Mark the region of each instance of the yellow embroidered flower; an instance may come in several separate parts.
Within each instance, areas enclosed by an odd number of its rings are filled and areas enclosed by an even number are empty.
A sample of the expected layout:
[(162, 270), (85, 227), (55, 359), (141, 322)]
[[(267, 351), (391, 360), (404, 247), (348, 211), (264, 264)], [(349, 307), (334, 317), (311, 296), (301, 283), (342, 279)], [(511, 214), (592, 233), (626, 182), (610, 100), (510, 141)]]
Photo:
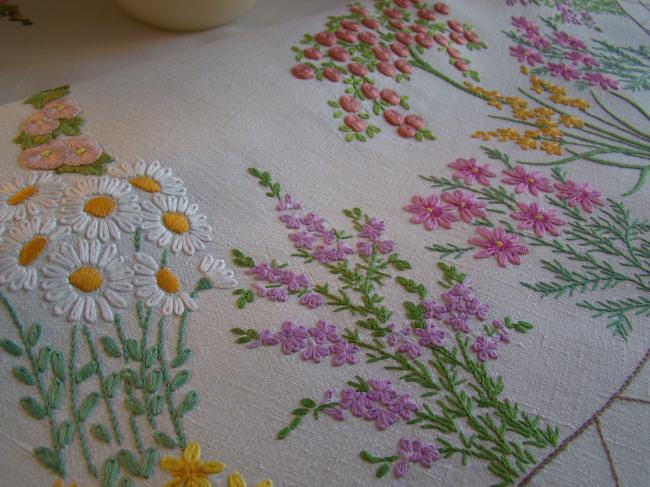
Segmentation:
[(173, 475), (172, 480), (167, 483), (165, 487), (210, 487), (212, 485), (208, 479), (208, 475), (220, 473), (225, 469), (226, 465), (218, 461), (201, 462), (201, 450), (200, 445), (196, 442), (190, 442), (184, 450), (182, 458), (168, 457), (162, 458), (160, 464), (162, 468)]
[(488, 141), (492, 139), (493, 135), (492, 133), (483, 131), (476, 131), (470, 136), (473, 138), (480, 138), (484, 140), (484, 141)]
[(561, 115), (560, 120), (561, 123), (567, 127), (570, 128), (574, 127), (581, 128), (584, 126), (584, 121), (581, 119), (577, 117), (569, 115)]
[[(239, 472), (235, 471), (229, 476), (228, 481), (228, 487), (247, 487), (246, 480), (241, 476)], [(267, 479), (258, 483), (255, 487), (272, 487), (273, 483), (271, 480)]]
[(536, 149), (537, 149), (537, 142), (536, 140), (529, 137), (521, 137), (516, 140), (516, 142), (523, 150)]
[(557, 142), (543, 141), (541, 144), (541, 150), (545, 151), (547, 154), (554, 155), (562, 155), (563, 152), (561, 147)]
[(527, 66), (523, 65), (520, 68), (520, 72), (524, 75), (528, 75), (529, 73), (529, 68)]
[[(65, 487), (65, 486), (64, 482), (60, 479), (57, 479), (54, 484), (54, 487)], [(68, 487), (78, 487), (78, 483), (74, 482)]]

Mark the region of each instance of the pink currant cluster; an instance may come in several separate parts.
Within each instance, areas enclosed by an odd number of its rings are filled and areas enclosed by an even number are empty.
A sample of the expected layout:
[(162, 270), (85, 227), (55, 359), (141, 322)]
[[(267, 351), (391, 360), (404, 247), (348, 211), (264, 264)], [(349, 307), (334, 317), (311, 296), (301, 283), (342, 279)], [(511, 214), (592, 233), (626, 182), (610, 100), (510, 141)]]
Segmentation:
[(301, 42), (304, 46), (293, 46), (297, 60), (301, 63), (291, 69), (295, 77), (305, 80), (314, 78), (347, 85), (346, 93), (337, 100), (329, 100), (328, 104), (334, 109), (334, 118), (343, 119), (339, 129), (347, 134), (345, 139), (365, 141), (381, 132), (378, 127), (367, 122), (371, 116), (383, 116), (385, 122), (394, 127), (399, 136), (420, 141), (434, 138), (423, 117), (412, 113), (402, 113), (399, 109), (410, 110), (407, 96), (401, 95), (393, 89), (380, 89), (370, 75), (376, 72), (397, 82), (410, 79), (415, 67), (430, 68), (420, 56), (435, 46), (448, 56), (450, 64), (466, 76), (478, 79), (478, 73), (470, 69), (469, 62), (460, 49), (478, 50), (487, 47), (471, 27), (456, 20), (441, 21), (451, 12), (449, 6), (439, 1), (429, 8), (424, 2), (409, 0), (377, 0), (374, 5), (374, 15), (362, 4), (351, 5), (349, 15), (330, 17), (327, 29), (314, 35), (306, 34)]

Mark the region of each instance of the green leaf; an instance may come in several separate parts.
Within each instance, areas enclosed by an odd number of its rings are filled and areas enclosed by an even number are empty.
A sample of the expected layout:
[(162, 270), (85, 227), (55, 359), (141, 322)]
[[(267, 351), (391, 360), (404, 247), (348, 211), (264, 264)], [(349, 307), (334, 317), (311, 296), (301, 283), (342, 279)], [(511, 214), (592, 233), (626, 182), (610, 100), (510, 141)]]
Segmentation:
[(97, 392), (92, 392), (83, 400), (81, 404), (77, 413), (77, 417), (80, 422), (84, 422), (90, 415), (98, 404), (101, 395)]
[(179, 389), (185, 385), (191, 376), (190, 372), (187, 370), (182, 370), (173, 378), (169, 385), (171, 391), (173, 392)]
[(41, 335), (42, 328), (40, 324), (36, 323), (30, 327), (27, 336), (27, 342), (29, 347), (32, 347), (36, 345)]
[(193, 292), (199, 292), (212, 289), (214, 288), (214, 285), (211, 280), (206, 277), (202, 277), (197, 283), (195, 287)]
[(76, 380), (78, 384), (88, 379), (93, 375), (94, 375), (97, 370), (97, 364), (94, 360), (85, 365), (78, 371), (76, 375)]
[(163, 372), (159, 369), (153, 369), (149, 374), (147, 378), (146, 386), (147, 392), (152, 393), (156, 393), (160, 388), (162, 383), (163, 377)]
[(161, 414), (163, 408), (164, 402), (162, 395), (157, 394), (157, 395), (149, 397), (146, 402), (147, 412), (152, 416), (157, 416)]
[(308, 414), (309, 414), (310, 410), (306, 408), (297, 408), (292, 411), (291, 414), (295, 416), (304, 416)]
[(42, 419), (46, 416), (46, 412), (44, 407), (37, 401), (33, 397), (24, 396), (19, 401), (22, 408), (26, 412), (35, 419)]
[(118, 487), (134, 487), (134, 484), (131, 478), (125, 476), (121, 478), (118, 484)]
[(129, 450), (125, 449), (121, 449), (117, 454), (117, 459), (122, 467), (126, 470), (132, 475), (137, 477), (141, 475), (141, 470), (140, 466), (136, 460), (135, 456)]
[(134, 397), (130, 397), (125, 400), (126, 408), (131, 411), (135, 415), (141, 415), (145, 413), (144, 407), (140, 401)]
[(390, 466), (386, 463), (384, 463), (378, 468), (376, 472), (376, 476), (377, 478), (381, 478), (385, 476), (389, 471)]
[(60, 454), (47, 447), (39, 447), (34, 449), (34, 454), (36, 457), (42, 464), (56, 473), (61, 475), (65, 475), (65, 471)]
[(63, 165), (53, 170), (57, 174), (65, 174), (69, 173), (87, 175), (103, 175), (106, 171), (106, 164), (113, 162), (114, 158), (106, 152), (102, 152), (98, 159), (91, 164), (87, 165), (77, 166)]
[(78, 116), (74, 116), (76, 117), (59, 119), (59, 126), (52, 132), (52, 136), (56, 138), (61, 135), (72, 136), (77, 136), (81, 134), (81, 127), (84, 123), (83, 117)]
[(137, 388), (141, 388), (141, 382), (138, 375), (134, 370), (128, 368), (120, 372), (120, 377), (127, 383)]
[(158, 464), (159, 460), (159, 453), (157, 449), (153, 448), (148, 448), (143, 455), (142, 472), (142, 476), (146, 479), (150, 478), (156, 465)]
[(35, 385), (35, 380), (33, 376), (29, 370), (21, 366), (17, 366), (12, 369), (12, 373), (15, 378), (26, 385), (31, 386)]
[(91, 433), (95, 439), (103, 443), (108, 444), (110, 443), (112, 438), (110, 433), (106, 426), (100, 423), (94, 423), (90, 429)]
[(116, 371), (107, 376), (104, 380), (102, 384), (102, 390), (105, 395), (110, 398), (114, 397), (120, 384), (121, 380), (120, 376)]
[(125, 343), (126, 345), (126, 350), (130, 358), (135, 361), (140, 361), (142, 358), (140, 347), (137, 341), (134, 339), (128, 338)]
[(55, 376), (62, 381), (65, 381), (66, 377), (65, 364), (64, 355), (60, 352), (56, 350), (52, 352), (50, 360), (52, 366), (52, 370)]
[(116, 358), (121, 357), (121, 353), (120, 349), (115, 340), (111, 337), (107, 336), (103, 336), (99, 340), (106, 354), (111, 357)]
[(58, 426), (56, 436), (57, 440), (57, 444), (59, 448), (63, 448), (70, 444), (74, 437), (74, 428), (73, 424), (69, 421), (65, 420)]
[(119, 474), (120, 468), (118, 461), (114, 458), (110, 458), (103, 464), (102, 470), (101, 487), (114, 487), (117, 480)]
[(5, 339), (0, 340), (0, 346), (3, 350), (11, 355), (16, 357), (20, 357), (23, 352), (21, 347), (20, 347), (14, 342), (8, 339), (4, 338)]
[(242, 267), (255, 267), (255, 262), (253, 258), (244, 254), (241, 250), (235, 248), (231, 251), (234, 257), (234, 262), (237, 266)]
[(158, 347), (154, 346), (148, 349), (144, 352), (143, 359), (146, 368), (147, 367), (151, 367), (152, 364), (157, 360), (158, 354)]
[(172, 368), (176, 368), (181, 366), (184, 364), (191, 358), (192, 352), (190, 349), (186, 348), (182, 350), (181, 350), (176, 357), (172, 360), (171, 365)]
[(306, 408), (312, 408), (316, 407), (316, 402), (311, 399), (307, 398), (303, 398), (300, 402), (301, 405)]
[(30, 104), (37, 109), (42, 109), (48, 102), (67, 96), (70, 92), (69, 85), (63, 85), (58, 87), (51, 89), (44, 90), (28, 98), (23, 102), (26, 104)]
[(170, 436), (163, 432), (159, 431), (154, 434), (154, 438), (156, 442), (162, 447), (168, 449), (173, 449), (177, 447), (176, 443)]
[(182, 417), (188, 414), (191, 410), (195, 408), (199, 401), (200, 397), (198, 391), (189, 391), (185, 396), (179, 405), (177, 409), (175, 414), (176, 418)]
[(53, 350), (49, 347), (42, 347), (39, 352), (36, 365), (39, 372), (44, 372), (47, 367)]
[(63, 396), (64, 390), (64, 386), (62, 382), (58, 379), (54, 378), (51, 383), (48, 391), (47, 398), (48, 407), (51, 409), (55, 409), (59, 407), (61, 403)]

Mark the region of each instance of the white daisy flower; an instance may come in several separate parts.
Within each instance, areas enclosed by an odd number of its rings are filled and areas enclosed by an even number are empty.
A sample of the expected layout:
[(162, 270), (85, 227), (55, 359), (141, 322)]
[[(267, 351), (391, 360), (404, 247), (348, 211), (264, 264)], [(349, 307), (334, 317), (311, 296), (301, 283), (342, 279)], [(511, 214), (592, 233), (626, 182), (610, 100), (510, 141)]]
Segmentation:
[(172, 196), (180, 196), (185, 195), (186, 191), (183, 182), (180, 178), (173, 176), (173, 171), (169, 168), (162, 167), (158, 160), (148, 163), (143, 160), (133, 164), (123, 162), (110, 168), (108, 173), (119, 178), (127, 180), (134, 187), (148, 193), (159, 193)]
[(140, 207), (137, 202), (137, 195), (131, 192), (131, 187), (124, 181), (106, 176), (100, 177), (86, 177), (75, 182), (73, 186), (67, 190), (61, 205), (59, 223), (70, 226), (74, 232), (81, 233), (87, 239), (98, 239), (103, 242), (110, 239), (118, 241), (121, 237), (121, 231), (128, 233), (133, 233), (141, 222)]
[(124, 257), (119, 255), (115, 244), (103, 245), (97, 240), (89, 240), (81, 239), (74, 245), (68, 242), (62, 243), (59, 250), (48, 254), (49, 263), (43, 265), (42, 272), (44, 277), (41, 287), (45, 292), (44, 299), (53, 304), (53, 311), (56, 316), (66, 315), (68, 320), (72, 322), (83, 319), (87, 322), (95, 322), (98, 318), (97, 307), (102, 319), (109, 322), (114, 319), (113, 308), (125, 308), (128, 302), (124, 295), (131, 292), (133, 288), (131, 281), (133, 273), (130, 267), (124, 265)]
[(234, 276), (234, 271), (228, 268), (223, 260), (217, 259), (211, 255), (207, 255), (203, 257), (198, 269), (209, 279), (215, 288), (223, 289), (227, 289), (236, 287), (238, 283)]
[(0, 222), (11, 220), (23, 221), (28, 218), (38, 215), (45, 210), (55, 207), (63, 194), (65, 185), (62, 179), (54, 176), (49, 172), (38, 173), (34, 172), (17, 177), (13, 181), (0, 184)]
[(69, 234), (69, 229), (65, 227), (58, 227), (54, 218), (42, 218), (38, 216), (23, 222), (19, 222), (8, 230), (8, 238), (0, 246), (0, 284), (6, 284), (11, 291), (16, 291), (20, 289), (31, 290), (35, 288), (38, 280), (38, 269), (44, 258), (46, 251), (56, 240), (65, 235)]
[(191, 312), (197, 309), (196, 303), (188, 293), (183, 291), (180, 279), (170, 268), (165, 266), (161, 267), (152, 257), (139, 252), (136, 256), (136, 262), (134, 266), (135, 275), (136, 296), (145, 300), (143, 304), (147, 307), (154, 307), (163, 300), (162, 309), (163, 315), (182, 315), (186, 309)]
[(212, 240), (212, 228), (208, 225), (206, 216), (198, 213), (198, 205), (190, 204), (186, 196), (177, 197), (155, 194), (152, 201), (142, 201), (143, 211), (142, 215), (143, 221), (142, 227), (146, 234), (147, 240), (157, 242), (157, 246), (164, 247), (171, 244), (171, 250), (175, 253), (182, 251), (188, 255), (193, 255), (197, 249), (202, 251), (205, 247), (204, 243)]

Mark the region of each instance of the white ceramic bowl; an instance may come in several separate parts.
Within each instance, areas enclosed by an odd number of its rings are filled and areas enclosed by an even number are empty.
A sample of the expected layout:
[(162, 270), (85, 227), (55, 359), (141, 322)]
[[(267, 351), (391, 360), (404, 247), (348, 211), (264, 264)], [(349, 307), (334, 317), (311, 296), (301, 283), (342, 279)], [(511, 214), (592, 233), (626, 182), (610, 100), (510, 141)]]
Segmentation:
[(257, 0), (115, 0), (121, 7), (134, 17), (143, 22), (159, 28), (177, 31), (196, 31), (208, 29), (227, 23), (240, 15), (252, 6)]

